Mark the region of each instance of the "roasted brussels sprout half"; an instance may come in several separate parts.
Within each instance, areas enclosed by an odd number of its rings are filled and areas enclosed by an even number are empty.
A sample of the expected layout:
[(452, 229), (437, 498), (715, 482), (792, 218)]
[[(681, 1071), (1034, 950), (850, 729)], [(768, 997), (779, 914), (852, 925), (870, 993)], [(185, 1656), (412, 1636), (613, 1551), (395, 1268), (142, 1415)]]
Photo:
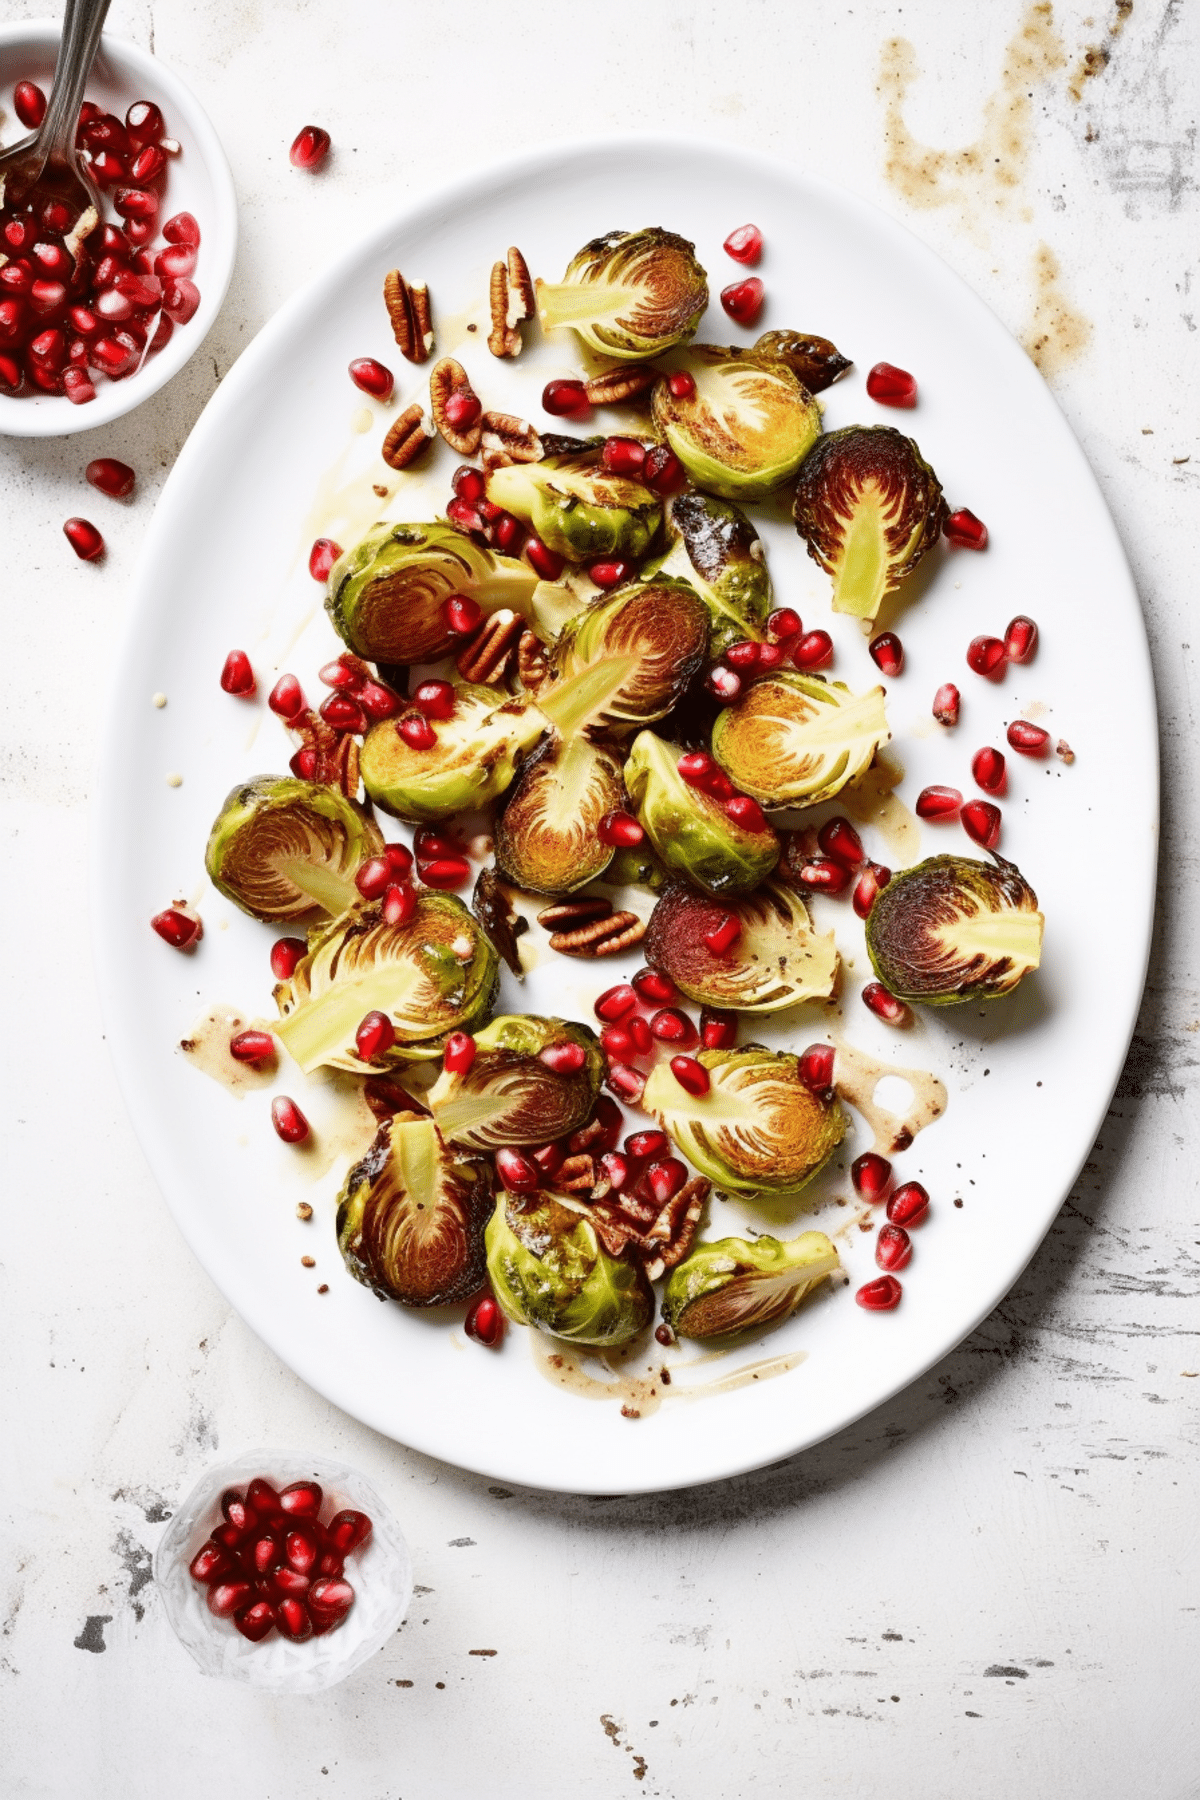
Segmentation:
[[(747, 895), (719, 900), (674, 882), (660, 897), (650, 918), (642, 949), (648, 963), (666, 973), (687, 998), (703, 1006), (754, 1012), (775, 1011), (805, 1001), (828, 999), (835, 983), (838, 959), (834, 934), (817, 935), (802, 897), (787, 887), (769, 881)], [(740, 936), (725, 953), (714, 952), (704, 941), (729, 914), (741, 924)]]
[(789, 1317), (813, 1288), (840, 1267), (839, 1255), (827, 1234), (811, 1230), (785, 1242), (766, 1234), (754, 1240), (730, 1238), (698, 1245), (672, 1273), (663, 1293), (662, 1320), (681, 1338), (704, 1339), (762, 1327)]
[(797, 485), (793, 511), (798, 530), (807, 541), (810, 556), (834, 578), (833, 609), (872, 622), (886, 593), (896, 589), (938, 539), (946, 509), (939, 480), (914, 441), (889, 426), (851, 426), (825, 436), (806, 460)]
[(336, 1226), (339, 1249), (350, 1275), (374, 1291), (410, 1307), (438, 1306), (464, 1300), (479, 1290), (486, 1272), (485, 1228), (491, 1212), (494, 1181), (489, 1162), (448, 1148), (431, 1119), (399, 1111), (383, 1121), (367, 1155), (349, 1171), (338, 1198)]
[[(595, 1034), (583, 1023), (524, 1015), (500, 1015), (475, 1036), (476, 1056), (466, 1072), (444, 1070), (425, 1098), (441, 1132), (448, 1139), (469, 1149), (490, 1150), (506, 1145), (540, 1144), (564, 1137), (586, 1122), (596, 1101), (605, 1071), (605, 1060)], [(583, 1060), (574, 1068), (555, 1067), (542, 1059), (542, 1052), (567, 1044), (583, 1052)]]
[(360, 750), (360, 772), (367, 794), (382, 809), (411, 823), (436, 822), (479, 807), (503, 793), (513, 780), (521, 754), (542, 736), (546, 723), (524, 695), (501, 700), (495, 687), (464, 685), (458, 688), (453, 717), (435, 724), (437, 742), (429, 749), (415, 749), (406, 742), (396, 718), (379, 721), (370, 728)]
[(654, 1310), (653, 1293), (642, 1270), (634, 1263), (613, 1258), (604, 1251), (588, 1216), (550, 1193), (524, 1198), (501, 1192), (486, 1230), (487, 1272), (497, 1300), (510, 1319), (577, 1344), (610, 1347), (628, 1342), (648, 1326)]
[(604, 557), (638, 560), (645, 556), (662, 522), (662, 503), (651, 490), (632, 479), (607, 472), (601, 465), (598, 452), (547, 457), (536, 463), (514, 463), (492, 470), (487, 477), (487, 498), (530, 526), (549, 548), (576, 564)]
[(500, 877), (534, 893), (565, 895), (602, 875), (614, 855), (613, 846), (604, 843), (598, 834), (600, 819), (623, 804), (622, 762), (613, 752), (576, 735), (568, 739), (551, 738), (527, 760), (495, 826), (495, 864)]
[(687, 398), (673, 395), (666, 376), (657, 381), (651, 397), (654, 421), (696, 485), (728, 499), (751, 501), (761, 499), (794, 476), (821, 432), (821, 408), (785, 363), (773, 358), (707, 345), (694, 347), (686, 362), (695, 382), (695, 392)]
[(404, 665), (433, 661), (448, 653), (456, 641), (445, 623), (444, 604), (455, 594), (469, 595), (488, 613), (506, 607), (528, 616), (538, 577), (524, 561), (494, 554), (444, 522), (417, 524), (378, 524), (357, 544), (343, 554), (330, 573), (326, 608), (338, 634), (353, 652), (370, 661)]
[(827, 338), (779, 328), (762, 334), (753, 347), (753, 353), (783, 361), (790, 368), (810, 394), (822, 392), (840, 378), (852, 365)]
[(712, 754), (735, 785), (767, 806), (812, 805), (829, 799), (866, 774), (879, 747), (890, 738), (882, 687), (855, 696), (844, 684), (789, 671), (777, 673), (754, 683), (737, 703), (720, 712), (713, 729)]
[(835, 1098), (817, 1094), (800, 1079), (797, 1056), (751, 1046), (734, 1050), (700, 1050), (696, 1057), (709, 1073), (710, 1090), (700, 1097), (685, 1091), (666, 1062), (656, 1065), (646, 1083), (641, 1105), (656, 1117), (682, 1153), (720, 1188), (749, 1195), (784, 1196), (799, 1192), (830, 1159), (848, 1129), (845, 1113)]
[(877, 976), (888, 990), (905, 1001), (936, 1005), (995, 998), (1011, 992), (1026, 974), (1039, 967), (1044, 921), (1034, 892), (1015, 865), (996, 856), (993, 864), (959, 856), (939, 855), (898, 873), (877, 896), (866, 922), (867, 947)]
[(755, 831), (735, 822), (717, 800), (685, 781), (678, 771), (679, 751), (648, 730), (636, 737), (625, 770), (626, 788), (655, 853), (667, 867), (713, 894), (747, 893), (772, 872), (780, 853), (780, 841), (769, 824)]
[(693, 490), (677, 496), (668, 506), (668, 520), (677, 540), (660, 565), (659, 573), (687, 578), (696, 588), (708, 608), (711, 621), (709, 655), (717, 659), (735, 641), (762, 639), (771, 607), (771, 586), (761, 539), (748, 518), (736, 505)]
[(564, 737), (601, 732), (621, 735), (664, 716), (682, 695), (703, 662), (708, 644), (708, 611), (689, 583), (668, 578), (650, 582), (631, 584), (597, 600), (565, 627), (554, 652), (551, 683), (538, 691), (538, 708)]
[(360, 902), (310, 940), (309, 949), (288, 980), (278, 984), (273, 993), (282, 1019), (275, 1033), (305, 1073), (323, 1065), (362, 1074), (364, 1066), (356, 1051), (356, 1033), (363, 1018), (374, 1010), (387, 1015), (397, 1038), (379, 1067), (440, 1056), (448, 1033), (482, 1026), (489, 1015), (498, 987), (498, 956), (475, 919), (457, 896), (423, 891), (409, 919), (390, 925), (382, 917), (382, 902)]
[(221, 893), (254, 918), (271, 923), (295, 921), (320, 910), (338, 915), (357, 898), (353, 877), (360, 864), (383, 850), (383, 834), (361, 806), (330, 785), (291, 777), (260, 776), (231, 790), (211, 828), (205, 855), (207, 874)]
[(644, 841), (639, 847), (618, 847), (602, 876), (603, 882), (614, 887), (639, 886), (656, 893), (661, 892), (671, 878), (663, 864)]
[(586, 244), (571, 261), (560, 284), (537, 283), (537, 303), (543, 329), (571, 326), (590, 349), (620, 360), (645, 360), (691, 339), (708, 304), (707, 278), (690, 242), (659, 227), (632, 232), (613, 231)]

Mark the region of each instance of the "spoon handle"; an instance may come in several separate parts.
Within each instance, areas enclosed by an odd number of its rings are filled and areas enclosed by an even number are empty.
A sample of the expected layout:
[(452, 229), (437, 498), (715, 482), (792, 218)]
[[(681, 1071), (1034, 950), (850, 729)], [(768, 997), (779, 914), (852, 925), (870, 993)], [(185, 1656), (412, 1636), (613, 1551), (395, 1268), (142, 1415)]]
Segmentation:
[(62, 38), (45, 119), (39, 135), (39, 147), (48, 159), (74, 165), (74, 143), (84, 86), (99, 46), (101, 33), (111, 0), (66, 0)]

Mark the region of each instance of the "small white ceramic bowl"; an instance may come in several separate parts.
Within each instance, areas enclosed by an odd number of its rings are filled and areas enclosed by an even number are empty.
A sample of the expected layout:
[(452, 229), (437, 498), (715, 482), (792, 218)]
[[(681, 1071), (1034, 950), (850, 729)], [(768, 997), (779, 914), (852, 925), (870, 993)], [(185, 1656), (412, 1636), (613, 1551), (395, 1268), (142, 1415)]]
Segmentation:
[[(96, 400), (78, 407), (62, 396), (42, 394), (0, 395), (0, 435), (38, 437), (76, 433), (102, 426), (132, 411), (155, 393), (198, 351), (225, 298), (238, 246), (236, 198), (227, 159), (209, 119), (184, 83), (139, 46), (105, 32), (84, 96), (123, 119), (131, 103), (142, 98), (160, 105), (169, 135), (181, 143), (181, 155), (169, 159), (163, 216), (189, 210), (195, 217), (203, 235), (194, 279), (201, 292), (201, 302), (190, 322), (176, 327), (166, 347), (149, 357), (137, 374), (116, 383), (96, 377)], [(53, 21), (24, 21), (0, 26), (0, 104), (3, 108), (5, 148), (27, 134), (11, 109), (12, 90), (19, 80), (30, 79), (49, 93), (62, 25)], [(118, 223), (107, 194), (106, 217)]]

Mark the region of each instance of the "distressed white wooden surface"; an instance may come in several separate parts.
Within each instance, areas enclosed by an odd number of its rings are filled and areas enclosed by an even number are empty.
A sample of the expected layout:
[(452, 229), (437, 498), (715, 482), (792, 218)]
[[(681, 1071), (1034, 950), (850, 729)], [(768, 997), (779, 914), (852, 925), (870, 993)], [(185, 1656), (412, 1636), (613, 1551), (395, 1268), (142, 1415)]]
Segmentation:
[[(7, 1796), (195, 1800), (208, 1793), (383, 1800), (580, 1795), (896, 1794), (902, 1800), (1187, 1798), (1200, 1791), (1194, 1679), (1200, 1600), (1195, 1553), (1200, 1333), (1196, 1188), (1196, 811), (1192, 685), (1200, 447), (1196, 350), (1198, 11), (1179, 0), (1139, 0), (1115, 38), (1111, 0), (1034, 11), (911, 0), (900, 6), (642, 0), (299, 4), (115, 0), (112, 27), (152, 47), (196, 88), (225, 140), (240, 192), (244, 244), (224, 316), (199, 358), (150, 408), (92, 439), (1, 443), (3, 648), (3, 979), (5, 1544), (0, 1564), (0, 1724)], [(181, 1243), (133, 1141), (104, 1051), (91, 982), (83, 864), (97, 728), (130, 573), (161, 481), (213, 386), (264, 321), (331, 248), (431, 181), (542, 139), (651, 125), (762, 147), (881, 201), (931, 242), (1024, 338), (1052, 333), (1042, 357), (1122, 528), (1145, 604), (1159, 682), (1165, 781), (1161, 912), (1149, 988), (1127, 1073), (1086, 1173), (1026, 1276), (988, 1324), (917, 1387), (836, 1440), (786, 1466), (705, 1490), (634, 1501), (563, 1500), (499, 1489), (376, 1440), (307, 1392), (233, 1317)], [(422, 1591), (390, 1649), (327, 1698), (278, 1701), (204, 1683), (167, 1635), (147, 1569), (165, 1511), (216, 1454), (271, 1440), (344, 1455), (385, 1489), (410, 1536)], [(125, 457), (142, 477), (135, 503), (109, 503), (81, 484), (83, 462), (101, 452)], [(308, 119), (328, 126), (336, 152), (315, 179), (289, 169), (286, 146)], [(76, 563), (59, 529), (79, 509), (97, 518), (111, 546), (102, 568)], [(1114, 958), (1122, 956), (1120, 838), (1079, 873), (1112, 894)], [(893, 111), (889, 179), (885, 107), (901, 82), (905, 141)], [(1078, 79), (1089, 46), (1111, 52), (1092, 78)], [(10, 0), (6, 17), (40, 14), (42, 0)], [(972, 155), (921, 163), (920, 145)]]

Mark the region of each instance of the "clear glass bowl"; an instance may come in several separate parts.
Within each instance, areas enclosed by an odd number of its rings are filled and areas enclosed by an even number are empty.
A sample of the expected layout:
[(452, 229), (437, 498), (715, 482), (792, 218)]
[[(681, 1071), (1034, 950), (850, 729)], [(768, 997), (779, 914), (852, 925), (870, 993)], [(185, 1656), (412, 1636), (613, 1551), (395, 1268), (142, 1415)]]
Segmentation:
[[(376, 1653), (403, 1621), (412, 1596), (412, 1569), (408, 1548), (395, 1519), (374, 1488), (354, 1469), (325, 1457), (259, 1449), (206, 1472), (179, 1507), (158, 1544), (154, 1558), (154, 1575), (171, 1627), (204, 1674), (283, 1693), (312, 1693), (334, 1686)], [(229, 1487), (243, 1488), (259, 1474), (280, 1489), (298, 1480), (316, 1479), (323, 1489), (322, 1520), (349, 1506), (368, 1514), (374, 1526), (367, 1544), (346, 1558), (346, 1577), (355, 1589), (355, 1604), (341, 1625), (322, 1636), (295, 1643), (275, 1632), (257, 1644), (243, 1638), (231, 1621), (214, 1617), (207, 1608), (207, 1592), (189, 1574), (190, 1563), (215, 1526), (221, 1523), (220, 1496)]]

